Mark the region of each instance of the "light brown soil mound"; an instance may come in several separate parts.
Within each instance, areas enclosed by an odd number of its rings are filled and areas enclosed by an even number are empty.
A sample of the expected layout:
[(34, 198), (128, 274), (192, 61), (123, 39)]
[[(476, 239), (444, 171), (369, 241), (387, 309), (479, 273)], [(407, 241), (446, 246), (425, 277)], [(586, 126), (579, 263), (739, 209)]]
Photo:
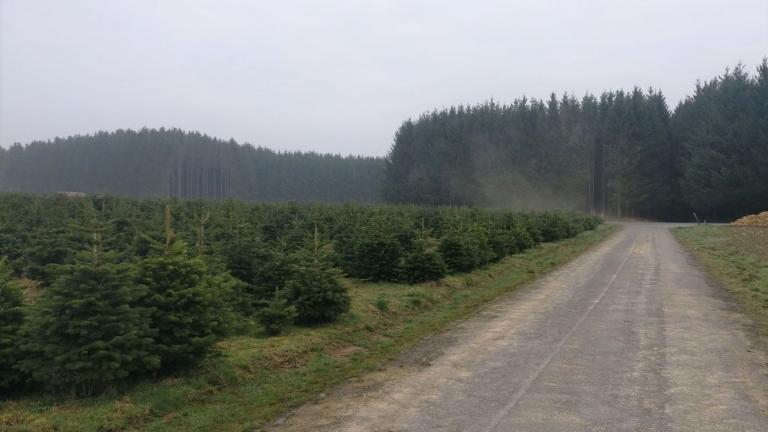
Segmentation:
[(768, 227), (768, 211), (766, 211), (755, 215), (751, 215), (745, 216), (733, 222), (734, 225), (747, 226), (753, 226)]

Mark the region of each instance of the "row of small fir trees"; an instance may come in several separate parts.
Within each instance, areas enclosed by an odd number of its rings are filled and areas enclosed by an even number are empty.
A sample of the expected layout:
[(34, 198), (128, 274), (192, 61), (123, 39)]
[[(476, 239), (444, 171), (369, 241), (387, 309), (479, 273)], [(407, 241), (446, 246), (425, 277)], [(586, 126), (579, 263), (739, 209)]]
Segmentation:
[(262, 322), (268, 333), (275, 334), (295, 321), (312, 324), (334, 320), (349, 308), (349, 298), (339, 279), (340, 275), (329, 262), (327, 249), (316, 233), (313, 239), (288, 257), (292, 267), (270, 297), (251, 297), (237, 278), (207, 261), (201, 253), (194, 253), (172, 231), (170, 209), (166, 208), (164, 242), (153, 242), (151, 253), (145, 257), (121, 262), (115, 254), (103, 249), (101, 236), (108, 224), (99, 224), (93, 212), (92, 223), (86, 229), (92, 234), (90, 250), (78, 253), (74, 263), (56, 266), (54, 281), (34, 304), (25, 307), (22, 290), (4, 258), (0, 262), (0, 393), (10, 393), (33, 387), (82, 395), (93, 394), (137, 378), (172, 373), (198, 364), (215, 351), (215, 342), (230, 331), (237, 312), (251, 313)]

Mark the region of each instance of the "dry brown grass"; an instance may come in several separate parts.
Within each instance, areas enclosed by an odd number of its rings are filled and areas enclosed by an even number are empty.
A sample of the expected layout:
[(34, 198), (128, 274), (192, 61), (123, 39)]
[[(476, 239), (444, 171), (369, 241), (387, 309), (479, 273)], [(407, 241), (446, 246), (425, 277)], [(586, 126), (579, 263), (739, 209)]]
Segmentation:
[(40, 282), (27, 278), (22, 278), (19, 282), (21, 286), (23, 292), (24, 298), (24, 303), (29, 304), (34, 304), (40, 296), (42, 294), (43, 288)]
[(764, 227), (768, 227), (768, 211), (766, 211), (761, 213), (753, 215), (748, 215), (741, 218), (732, 223), (734, 224), (732, 225), (743, 226)]

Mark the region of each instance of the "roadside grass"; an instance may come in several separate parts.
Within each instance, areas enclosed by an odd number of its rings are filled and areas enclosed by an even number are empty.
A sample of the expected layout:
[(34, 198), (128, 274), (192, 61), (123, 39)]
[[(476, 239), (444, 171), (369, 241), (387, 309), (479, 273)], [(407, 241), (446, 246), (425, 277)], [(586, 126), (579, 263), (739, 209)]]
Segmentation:
[(758, 333), (763, 338), (768, 337), (768, 227), (718, 226), (700, 225), (698, 226), (673, 229), (673, 233), (699, 260), (710, 274), (724, 285), (744, 307), (745, 311), (756, 324)]
[(221, 354), (186, 374), (163, 379), (157, 382), (144, 382), (97, 397), (84, 399), (49, 396), (28, 396), (20, 399), (0, 402), (0, 431), (98, 431), (102, 432), (140, 430), (151, 431), (251, 431), (291, 409), (311, 399), (330, 386), (375, 369), (424, 337), (445, 328), (452, 321), (468, 316), (489, 301), (526, 283), (568, 261), (611, 235), (618, 227), (606, 224), (594, 230), (557, 243), (547, 243), (474, 272), (447, 277), (441, 281), (414, 285), (347, 281), (352, 299), (351, 311), (336, 323), (312, 329), (296, 327), (279, 336), (266, 338), (257, 334), (228, 338), (220, 343)]

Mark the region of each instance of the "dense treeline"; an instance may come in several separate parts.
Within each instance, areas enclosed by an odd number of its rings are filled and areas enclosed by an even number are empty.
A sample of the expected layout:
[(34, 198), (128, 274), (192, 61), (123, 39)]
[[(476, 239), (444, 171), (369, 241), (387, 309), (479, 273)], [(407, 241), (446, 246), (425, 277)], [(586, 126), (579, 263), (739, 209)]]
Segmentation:
[(635, 216), (659, 219), (690, 219), (692, 210), (709, 219), (726, 219), (768, 208), (768, 66), (764, 60), (753, 76), (739, 66), (721, 76), (696, 87), (695, 93), (670, 112), (662, 93), (654, 90), (614, 91), (578, 99), (568, 95), (551, 97), (548, 101), (520, 99), (507, 106), (491, 102), (475, 106), (461, 106), (426, 114), (415, 121), (406, 121), (397, 132), (385, 169), (385, 196), (389, 201), (411, 203), (482, 205), (509, 205), (519, 208), (569, 208), (621, 216)]
[(251, 204), (235, 201), (136, 200), (105, 197), (77, 198), (0, 195), (0, 257), (0, 311), (0, 391), (33, 386), (86, 394), (141, 377), (163, 375), (195, 365), (215, 351), (215, 342), (229, 333), (248, 330), (251, 321), (268, 334), (278, 333), (291, 324), (312, 325), (336, 320), (349, 309), (350, 300), (342, 276), (374, 281), (419, 282), (439, 279), (449, 273), (469, 271), (544, 242), (561, 240), (597, 227), (599, 219), (564, 213), (519, 213), (481, 209), (402, 206)]
[(491, 102), (474, 106), (461, 106), (433, 112), (402, 123), (387, 158), (334, 156), (311, 153), (280, 153), (173, 129), (107, 132), (14, 146), (6, 150), (0, 148), (0, 191), (39, 193), (72, 191), (146, 197), (235, 198), (257, 201), (369, 202), (384, 201), (399, 203), (503, 206), (520, 209), (567, 209), (594, 213), (662, 219), (690, 220), (693, 212), (708, 220), (728, 219), (768, 209), (768, 64), (765, 60), (752, 75), (739, 66), (712, 80), (696, 86), (695, 92), (671, 112), (662, 93), (656, 90), (608, 91), (597, 97), (589, 94), (579, 99), (569, 95), (541, 100), (519, 99), (508, 105)]
[(138, 197), (233, 198), (258, 201), (374, 202), (379, 200), (383, 162), (380, 158), (331, 155), (312, 153), (278, 153), (265, 148), (240, 145), (233, 140), (224, 141), (194, 132), (186, 132), (176, 129), (143, 129), (138, 131), (120, 130), (21, 145), (17, 144), (7, 149), (0, 148), (0, 191), (48, 194), (63, 191), (109, 194)]
[(768, 62), (764, 61), (753, 76), (739, 67), (717, 79), (698, 85), (694, 96), (685, 100), (675, 111), (672, 130), (675, 140), (683, 146), (681, 161), (681, 182), (683, 199), (700, 212), (719, 218), (731, 219), (768, 209)]

